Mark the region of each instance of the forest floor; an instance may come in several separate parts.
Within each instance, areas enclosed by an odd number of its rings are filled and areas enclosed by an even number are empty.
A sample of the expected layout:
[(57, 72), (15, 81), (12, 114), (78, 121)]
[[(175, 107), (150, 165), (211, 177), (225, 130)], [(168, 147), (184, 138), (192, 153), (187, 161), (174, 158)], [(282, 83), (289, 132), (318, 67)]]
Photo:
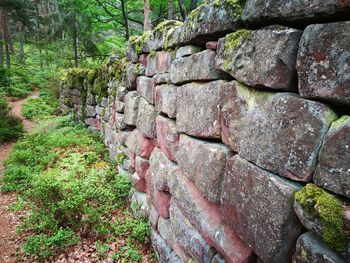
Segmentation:
[[(16, 256), (18, 249), (19, 238), (16, 234), (16, 227), (20, 220), (19, 215), (14, 213), (10, 210), (9, 206), (16, 201), (16, 196), (14, 193), (2, 192), (0, 190), (0, 263), (11, 263), (16, 262)], [(14, 100), (10, 101), (10, 105), (12, 114), (18, 117), (22, 120), (25, 130), (28, 131), (34, 127), (34, 123), (24, 118), (21, 112), (21, 106), (25, 103), (26, 99), (22, 99), (18, 100)], [(0, 176), (2, 175), (4, 168), (4, 162), (8, 157), (10, 153), (15, 142), (8, 142), (0, 145)], [(32, 99), (38, 97), (38, 93), (35, 92), (31, 97)]]

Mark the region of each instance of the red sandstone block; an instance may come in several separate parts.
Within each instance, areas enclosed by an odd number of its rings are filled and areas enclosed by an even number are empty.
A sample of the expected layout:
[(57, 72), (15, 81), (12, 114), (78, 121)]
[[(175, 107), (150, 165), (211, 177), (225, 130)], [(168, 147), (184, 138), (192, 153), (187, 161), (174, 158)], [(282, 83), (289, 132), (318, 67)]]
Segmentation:
[(136, 172), (140, 177), (141, 178), (145, 179), (146, 178), (146, 174), (148, 170), (150, 165), (148, 160), (138, 156), (136, 156), (136, 160), (135, 167)]
[(154, 140), (148, 138), (143, 136), (139, 130), (136, 129), (135, 128), (126, 141), (126, 145), (129, 149), (132, 152), (141, 157), (143, 157), (147, 159), (149, 158), (154, 148)]
[(172, 161), (176, 161), (175, 153), (176, 154), (177, 153), (179, 146), (179, 140), (180, 136), (177, 130), (175, 121), (166, 118), (162, 116), (157, 116), (156, 120), (156, 124), (157, 136), (160, 147), (163, 152), (167, 157), (169, 159)]
[(170, 194), (166, 192), (162, 192), (157, 190), (154, 190), (153, 195), (153, 204), (161, 217), (165, 218), (169, 218), (170, 214), (169, 213), (170, 204), (171, 196)]
[(147, 184), (145, 179), (138, 177), (140, 176), (136, 173), (132, 174), (131, 178), (133, 186), (137, 191), (145, 193), (147, 192)]
[(206, 43), (206, 48), (209, 49), (213, 50), (217, 50), (217, 48), (218, 42), (214, 41), (211, 41)]

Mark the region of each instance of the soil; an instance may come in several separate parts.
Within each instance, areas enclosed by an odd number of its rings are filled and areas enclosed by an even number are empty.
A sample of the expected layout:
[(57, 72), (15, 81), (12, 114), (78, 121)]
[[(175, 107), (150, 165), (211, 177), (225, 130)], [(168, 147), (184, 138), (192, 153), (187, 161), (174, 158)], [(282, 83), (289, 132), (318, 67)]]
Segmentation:
[[(16, 255), (19, 247), (19, 238), (16, 234), (16, 227), (19, 223), (20, 219), (18, 215), (15, 214), (10, 211), (9, 207), (12, 203), (16, 201), (16, 196), (12, 193), (5, 193), (0, 191), (0, 263), (12, 263), (17, 261)], [(26, 99), (22, 99), (18, 100), (11, 100), (9, 104), (10, 104), (12, 114), (22, 119), (23, 124), (26, 131), (28, 131), (34, 127), (34, 123), (24, 118), (21, 112), (21, 106), (25, 103)], [(4, 169), (4, 162), (8, 157), (10, 153), (15, 142), (8, 142), (0, 145), (0, 175), (1, 177)], [(35, 98), (39, 95), (35, 92), (31, 97)]]

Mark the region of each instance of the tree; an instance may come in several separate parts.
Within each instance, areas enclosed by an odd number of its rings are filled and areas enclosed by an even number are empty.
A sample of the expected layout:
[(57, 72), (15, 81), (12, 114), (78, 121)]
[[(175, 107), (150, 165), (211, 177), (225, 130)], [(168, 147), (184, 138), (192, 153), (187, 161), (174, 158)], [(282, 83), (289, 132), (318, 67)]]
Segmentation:
[(144, 31), (148, 31), (152, 29), (152, 26), (150, 18), (150, 5), (149, 0), (144, 0)]
[(173, 20), (174, 18), (174, 1), (172, 0), (168, 0), (168, 18), (169, 20)]

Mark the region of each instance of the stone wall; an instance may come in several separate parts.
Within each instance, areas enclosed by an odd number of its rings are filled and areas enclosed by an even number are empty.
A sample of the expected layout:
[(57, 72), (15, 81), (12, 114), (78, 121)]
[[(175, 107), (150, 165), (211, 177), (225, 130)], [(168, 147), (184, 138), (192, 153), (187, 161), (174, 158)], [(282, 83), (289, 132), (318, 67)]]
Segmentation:
[(268, 263), (297, 262), (350, 262), (350, 115), (350, 80), (350, 0), (247, 0), (245, 5), (239, 0), (210, 1), (192, 12), (184, 23), (168, 21), (140, 37), (132, 38), (125, 58), (112, 58), (98, 69), (93, 71), (71, 69), (61, 87), (61, 110), (66, 113), (70, 112), (90, 129), (101, 133), (120, 172), (126, 172), (133, 182), (132, 201), (142, 215), (148, 217), (151, 225), (151, 237), (160, 262), (264, 262)]

